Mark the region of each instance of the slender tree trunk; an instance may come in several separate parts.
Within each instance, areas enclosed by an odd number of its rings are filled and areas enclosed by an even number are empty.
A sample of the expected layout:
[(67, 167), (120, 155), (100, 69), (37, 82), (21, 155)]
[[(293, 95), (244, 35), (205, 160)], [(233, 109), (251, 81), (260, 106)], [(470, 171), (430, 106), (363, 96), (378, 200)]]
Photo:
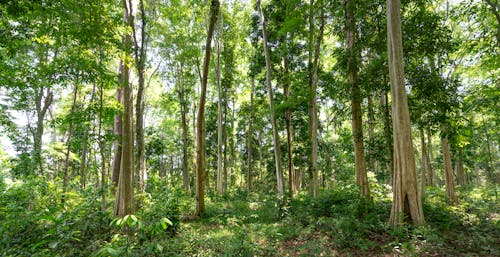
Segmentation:
[(355, 18), (353, 13), (355, 6), (354, 2), (349, 0), (345, 0), (346, 20), (346, 49), (348, 57), (347, 61), (348, 63), (348, 79), (351, 86), (351, 102), (352, 124), (352, 129), (355, 157), (355, 170), (356, 184), (360, 187), (363, 194), (367, 199), (371, 199), (369, 186), (366, 171), (364, 154), (363, 131), (361, 101), (362, 99), (361, 92), (358, 81), (358, 76), (357, 57), (359, 54), (355, 48), (356, 28)]
[(412, 220), (414, 225), (418, 226), (424, 223), (424, 216), (420, 197), (418, 195), (417, 179), (410, 123), (410, 119), (404, 80), (404, 70), (402, 41), (400, 7), (400, 0), (387, 0), (387, 22), (388, 44), (388, 59), (392, 96), (394, 155), (393, 201), (389, 223), (392, 226), (398, 226), (404, 223), (404, 214), (408, 215)]
[[(121, 166), (122, 152), (122, 137), (123, 133), (122, 129), (123, 121), (123, 111), (120, 110), (115, 113), (114, 118), (114, 132), (115, 140), (113, 146), (114, 155), (112, 165), (112, 187), (113, 193), (118, 185)], [(123, 104), (123, 90), (122, 85), (124, 84), (122, 75), (120, 75), (119, 87), (116, 91), (116, 98), (119, 103)], [(120, 74), (123, 74), (125, 68), (122, 60), (120, 63)]]
[(425, 135), (424, 130), (425, 129), (421, 128), (419, 130), (420, 134), (421, 152), (421, 181), (420, 194), (422, 198), (424, 197), (425, 193), (425, 187), (427, 184), (426, 174), (428, 174), (428, 166), (429, 168), (428, 162), (427, 147), (425, 141)]
[(144, 192), (145, 180), (145, 171), (146, 167), (145, 154), (144, 127), (144, 110), (145, 106), (144, 102), (145, 80), (145, 68), (147, 56), (147, 46), (149, 37), (146, 32), (147, 26), (146, 12), (143, 0), (139, 0), (139, 9), (141, 21), (141, 26), (140, 35), (141, 39), (139, 44), (137, 37), (133, 18), (129, 19), (129, 25), (132, 29), (135, 54), (135, 65), (138, 77), (138, 85), (136, 101), (136, 149), (136, 161), (137, 183), (137, 192)]
[(180, 64), (180, 71), (178, 75), (177, 75), (179, 80), (178, 87), (178, 93), (180, 105), (181, 118), (182, 136), (183, 145), (182, 150), (182, 165), (183, 185), (185, 190), (189, 193), (190, 191), (189, 163), (189, 154), (188, 150), (189, 144), (188, 137), (188, 133), (187, 112), (188, 112), (187, 108), (187, 104), (184, 87), (183, 70), (183, 64)]
[(217, 81), (218, 103), (217, 129), (217, 187), (217, 191), (221, 196), (224, 192), (223, 183), (223, 158), (222, 154), (223, 136), (223, 120), (222, 89), (221, 83), (220, 60), (220, 38), (216, 36), (215, 45), (216, 51), (216, 55), (217, 59), (215, 63), (215, 70)]
[(275, 161), (275, 166), (277, 181), (277, 187), (279, 196), (284, 194), (283, 176), (282, 172), (280, 148), (280, 140), (277, 125), (274, 108), (274, 102), (273, 91), (271, 81), (272, 78), (271, 73), (271, 66), (270, 51), (268, 45), (268, 36), (266, 28), (266, 24), (264, 16), (261, 5), (261, 1), (257, 0), (257, 5), (263, 37), (263, 44), (266, 66), (266, 85), (268, 92), (269, 97), (270, 113), (270, 121), (272, 126), (273, 136), (274, 153)]
[(370, 144), (369, 153), (369, 163), (370, 167), (369, 168), (372, 172), (376, 173), (377, 171), (377, 161), (376, 161), (374, 148), (375, 144), (375, 115), (373, 105), (373, 96), (369, 94), (368, 99), (368, 135)]
[(73, 128), (73, 117), (75, 109), (77, 96), (78, 92), (78, 81), (75, 85), (73, 93), (73, 98), (70, 113), (69, 129), (68, 130), (67, 146), (65, 158), (65, 164), (63, 174), (63, 183), (61, 199), (61, 203), (64, 204), (65, 202), (65, 196), (67, 189), (68, 172), (69, 168), (70, 160), (69, 156), (70, 156), (72, 138)]
[(317, 94), (318, 71), (319, 67), (319, 59), (321, 44), (323, 37), (325, 21), (324, 7), (320, 7), (321, 11), (319, 19), (320, 21), (320, 27), (317, 36), (315, 34), (314, 29), (316, 25), (314, 21), (314, 0), (310, 0), (309, 29), (309, 41), (310, 46), (309, 53), (309, 61), (310, 71), (309, 86), (312, 96), (309, 105), (309, 130), (311, 143), (310, 164), (310, 172), (312, 176), (311, 193), (313, 197), (317, 197), (319, 188), (318, 183), (317, 158), (318, 158), (318, 143), (317, 139), (318, 121)]
[[(123, 63), (122, 77), (123, 99), (124, 105), (122, 131), (123, 129), (121, 165), (116, 196), (114, 215), (121, 217), (133, 213), (134, 209), (133, 197), (134, 165), (134, 156), (133, 111), (133, 93), (132, 86), (129, 81), (130, 75), (130, 65), (128, 58), (124, 58)], [(133, 24), (132, 20), (133, 18), (131, 1), (123, 0), (124, 8), (124, 19), (127, 24)], [(123, 41), (124, 45), (128, 48), (132, 45), (132, 39), (130, 34), (125, 34)]]
[[(293, 175), (294, 167), (293, 158), (292, 129), (292, 122), (291, 111), (288, 107), (285, 112), (286, 127), (287, 141), (288, 167), (288, 174), (289, 178), (288, 182), (289, 192), (290, 198), (295, 194), (293, 183)], [(288, 58), (284, 56), (284, 94), (287, 101), (290, 97), (290, 86), (288, 82)]]
[(100, 85), (99, 92), (99, 122), (98, 127), (99, 145), (101, 161), (101, 186), (100, 190), (101, 196), (101, 211), (105, 211), (107, 207), (106, 198), (106, 168), (105, 145), (105, 141), (103, 133), (102, 135), (103, 115), (103, 94), (104, 88), (103, 90), (103, 85)]
[(435, 185), (435, 176), (431, 161), (432, 161), (432, 155), (433, 157), (432, 150), (432, 134), (430, 128), (428, 128), (427, 132), (427, 136), (428, 142), (427, 140), (428, 152), (428, 175), (428, 185), (433, 186)]
[(449, 200), (453, 205), (458, 204), (458, 199), (455, 190), (455, 188), (453, 176), (453, 172), (451, 158), (449, 146), (448, 139), (446, 135), (446, 131), (442, 131), (441, 142), (441, 143), (443, 158), (444, 165), (445, 179), (446, 194)]
[(254, 104), (254, 98), (255, 84), (254, 77), (251, 77), (251, 85), (250, 106), (250, 111), (248, 125), (247, 146), (248, 157), (248, 161), (247, 188), (248, 192), (252, 192), (252, 187), (253, 165), (253, 131), (253, 126)]
[(386, 148), (388, 164), (389, 178), (391, 184), (394, 174), (394, 159), (392, 139), (391, 120), (390, 112), (389, 108), (388, 97), (387, 92), (383, 92), (382, 96), (381, 97), (381, 104), (383, 107), (384, 132), (384, 133), (386, 141)]
[(206, 91), (207, 84), (211, 50), (211, 43), (214, 31), (215, 24), (218, 18), (220, 5), (219, 0), (211, 0), (210, 19), (205, 49), (205, 57), (203, 65), (203, 72), (201, 84), (200, 97), (197, 118), (197, 135), (196, 142), (197, 140), (196, 149), (196, 215), (200, 216), (204, 214), (205, 210), (204, 196), (203, 179), (205, 171), (205, 150), (204, 152), (205, 144), (205, 132), (204, 134), (205, 126), (205, 113)]
[[(79, 173), (81, 178), (81, 187), (84, 189), (86, 186), (87, 160), (87, 156), (90, 154), (88, 150), (88, 137), (89, 127), (88, 129), (86, 124), (85, 127), (83, 138), (82, 147), (82, 154)], [(95, 95), (96, 87), (94, 83), (91, 95), (90, 104), (93, 104)], [(90, 114), (88, 114), (86, 118), (86, 119), (90, 121)], [(95, 125), (92, 130), (94, 131), (95, 129)]]

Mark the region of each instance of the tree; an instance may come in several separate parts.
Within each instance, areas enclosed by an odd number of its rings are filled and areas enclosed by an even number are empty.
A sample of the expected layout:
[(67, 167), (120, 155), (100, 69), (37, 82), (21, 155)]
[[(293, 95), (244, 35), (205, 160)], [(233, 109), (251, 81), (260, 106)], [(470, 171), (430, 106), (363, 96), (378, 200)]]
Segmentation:
[(205, 111), (206, 93), (211, 50), (211, 43), (214, 31), (215, 24), (218, 18), (220, 6), (219, 0), (211, 0), (210, 17), (205, 48), (205, 55), (203, 65), (202, 77), (200, 89), (200, 99), (198, 109), (196, 127), (196, 176), (196, 215), (200, 216), (204, 214), (205, 210), (204, 195), (204, 188), (203, 181), (205, 170), (204, 162), (205, 157), (204, 153), (205, 143), (204, 131), (205, 125), (204, 118), (205, 120)]
[(346, 24), (345, 28), (346, 36), (346, 48), (347, 54), (348, 76), (349, 83), (351, 86), (351, 102), (352, 124), (352, 131), (355, 154), (355, 172), (356, 182), (367, 199), (370, 199), (370, 191), (366, 171), (366, 167), (364, 155), (363, 130), (362, 118), (361, 101), (362, 100), (361, 91), (358, 82), (358, 70), (357, 65), (359, 53), (358, 53), (355, 45), (356, 35), (356, 24), (354, 14), (354, 1), (345, 0)]
[(416, 170), (413, 149), (410, 121), (407, 98), (404, 80), (404, 68), (403, 59), (402, 36), (401, 31), (400, 0), (387, 0), (387, 19), (388, 61), (391, 87), (393, 122), (394, 162), (393, 191), (393, 201), (390, 218), (389, 222), (391, 226), (400, 226), (404, 221), (404, 215), (408, 215), (412, 220), (414, 225), (422, 225), (424, 222), (424, 217), (421, 200), (418, 195)]
[[(125, 49), (120, 72), (121, 82), (122, 82), (124, 110), (123, 111), (123, 124), (122, 128), (123, 132), (122, 143), (122, 149), (120, 171), (118, 181), (118, 185), (115, 204), (114, 215), (122, 217), (129, 214), (133, 213), (134, 209), (133, 204), (133, 186), (134, 156), (133, 115), (133, 93), (132, 86), (129, 80), (130, 74), (130, 51), (132, 44), (132, 36), (127, 32), (123, 37), (123, 42)], [(131, 0), (123, 0), (124, 12), (124, 20), (128, 26), (133, 26), (133, 9)]]
[(277, 182), (278, 195), (284, 195), (284, 190), (283, 179), (281, 162), (280, 145), (280, 140), (277, 125), (275, 114), (274, 100), (272, 84), (272, 76), (271, 59), (270, 52), (268, 44), (268, 36), (266, 28), (266, 24), (260, 0), (257, 0), (257, 6), (260, 22), (262, 32), (263, 44), (266, 67), (266, 85), (268, 93), (269, 98), (270, 116), (270, 120), (272, 128), (274, 155), (275, 167)]

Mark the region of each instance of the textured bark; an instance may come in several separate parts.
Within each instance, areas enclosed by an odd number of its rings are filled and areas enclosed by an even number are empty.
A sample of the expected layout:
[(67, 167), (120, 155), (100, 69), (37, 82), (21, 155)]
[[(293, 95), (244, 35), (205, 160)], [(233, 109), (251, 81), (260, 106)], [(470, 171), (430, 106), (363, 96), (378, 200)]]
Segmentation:
[(314, 7), (314, 0), (310, 0), (309, 27), (309, 41), (310, 46), (309, 53), (309, 65), (310, 69), (309, 86), (312, 96), (309, 105), (309, 131), (311, 143), (310, 162), (309, 166), (312, 177), (311, 184), (311, 193), (313, 197), (317, 197), (319, 188), (318, 181), (317, 161), (318, 157), (318, 144), (317, 140), (318, 120), (317, 95), (318, 70), (319, 68), (319, 59), (321, 44), (323, 37), (325, 21), (324, 8), (321, 8), (320, 18), (319, 16), (320, 24), (318, 34), (316, 35), (314, 30), (315, 26)]
[[(130, 58), (124, 58), (121, 79), (123, 91), (123, 100), (124, 104), (122, 129), (123, 133), (122, 140), (122, 154), (120, 172), (116, 197), (114, 213), (115, 216), (123, 217), (126, 215), (132, 214), (134, 210), (133, 196), (134, 166), (134, 156), (133, 111), (133, 93), (132, 86), (129, 81), (130, 77), (130, 64), (128, 60)], [(132, 13), (132, 3), (125, 0), (123, 2), (125, 11), (124, 14), (124, 19), (127, 24), (132, 24), (133, 15)], [(126, 47), (132, 45), (132, 40), (131, 35), (127, 34), (123, 37), (123, 42)]]
[(196, 142), (197, 140), (196, 149), (196, 215), (199, 216), (203, 215), (205, 211), (204, 194), (204, 188), (203, 181), (205, 170), (205, 132), (204, 134), (205, 126), (205, 113), (206, 91), (211, 50), (211, 43), (214, 31), (215, 24), (218, 18), (220, 4), (218, 0), (212, 0), (210, 11), (210, 19), (206, 42), (205, 49), (205, 56), (203, 65), (202, 78), (200, 90), (200, 102), (199, 102), (196, 127)]
[(280, 157), (280, 140), (277, 125), (274, 108), (274, 102), (273, 91), (271, 81), (272, 78), (271, 73), (271, 66), (270, 51), (268, 45), (268, 36), (266, 28), (266, 24), (264, 16), (261, 5), (261, 1), (257, 0), (257, 5), (263, 37), (263, 45), (265, 58), (266, 68), (266, 86), (268, 91), (270, 110), (270, 121), (272, 126), (275, 166), (277, 181), (277, 187), (279, 195), (284, 195), (284, 190), (283, 179), (281, 162)]
[(421, 200), (418, 195), (417, 179), (412, 139), (407, 97), (405, 89), (402, 38), (401, 29), (400, 0), (387, 0), (387, 18), (388, 48), (388, 59), (391, 87), (393, 119), (394, 161), (393, 196), (393, 201), (389, 223), (392, 226), (398, 226), (404, 223), (404, 214), (408, 215), (416, 226), (424, 224), (424, 216), (422, 208)]
[(248, 165), (247, 184), (247, 189), (250, 193), (252, 191), (252, 187), (253, 165), (253, 127), (254, 105), (254, 98), (255, 84), (254, 77), (251, 77), (251, 85), (250, 106), (250, 111), (248, 125), (247, 145), (248, 159), (247, 167)]
[(355, 159), (355, 172), (356, 182), (363, 194), (367, 199), (371, 199), (369, 186), (367, 177), (364, 153), (363, 132), (361, 101), (362, 100), (360, 86), (359, 88), (358, 77), (357, 57), (358, 55), (355, 44), (356, 36), (356, 24), (353, 11), (355, 6), (352, 0), (345, 0), (346, 22), (346, 49), (348, 57), (347, 59), (348, 71), (348, 80), (351, 87), (351, 103), (352, 125), (352, 130)]
[(63, 181), (61, 199), (61, 203), (64, 204), (65, 202), (65, 195), (67, 190), (68, 170), (69, 170), (70, 158), (69, 159), (70, 153), (72, 140), (73, 126), (74, 125), (73, 121), (73, 117), (70, 117), (74, 114), (76, 102), (78, 91), (78, 84), (75, 84), (73, 95), (72, 103), (70, 111), (70, 116), (69, 126), (67, 140), (66, 144), (67, 146), (65, 157), (65, 162), (63, 174)]
[(137, 184), (137, 192), (144, 192), (145, 180), (145, 171), (146, 167), (145, 154), (144, 127), (144, 111), (145, 105), (144, 101), (145, 79), (145, 69), (147, 54), (147, 48), (149, 36), (146, 32), (147, 22), (145, 8), (143, 0), (139, 0), (139, 8), (141, 23), (140, 37), (141, 39), (139, 44), (137, 37), (133, 18), (129, 19), (129, 24), (132, 28), (134, 41), (135, 65), (138, 77), (138, 86), (136, 100), (136, 162)]
[(458, 199), (455, 190), (455, 188), (453, 176), (453, 172), (451, 158), (449, 146), (448, 139), (445, 134), (447, 133), (443, 133), (443, 134), (441, 138), (442, 156), (443, 155), (445, 182), (446, 194), (448, 198), (448, 199), (453, 205), (458, 204)]

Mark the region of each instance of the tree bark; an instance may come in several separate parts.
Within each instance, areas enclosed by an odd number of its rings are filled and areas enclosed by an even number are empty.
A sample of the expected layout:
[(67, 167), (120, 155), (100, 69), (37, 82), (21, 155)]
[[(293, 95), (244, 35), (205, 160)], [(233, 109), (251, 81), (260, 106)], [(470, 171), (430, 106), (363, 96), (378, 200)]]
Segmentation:
[[(287, 139), (287, 144), (288, 166), (288, 176), (289, 176), (288, 180), (289, 194), (291, 198), (295, 193), (293, 183), (293, 175), (294, 167), (293, 158), (292, 129), (292, 120), (290, 107), (285, 110), (286, 129)], [(288, 82), (288, 59), (286, 51), (283, 60), (284, 65), (283, 70), (283, 77), (284, 95), (286, 100), (288, 101), (290, 97), (290, 86)], [(287, 42), (284, 43), (287, 44)]]
[(453, 177), (453, 172), (450, 151), (449, 146), (448, 139), (446, 135), (446, 130), (445, 132), (443, 128), (442, 130), (441, 143), (443, 158), (444, 165), (445, 179), (446, 194), (448, 198), (449, 201), (454, 205), (458, 204), (458, 199), (455, 191), (455, 187)]
[(368, 135), (370, 144), (369, 153), (369, 168), (372, 172), (376, 173), (377, 171), (377, 161), (375, 157), (374, 158), (375, 154), (374, 148), (375, 144), (375, 115), (373, 105), (373, 96), (369, 94), (368, 99)]
[[(122, 129), (123, 131), (121, 165), (116, 196), (114, 214), (115, 216), (124, 217), (125, 215), (132, 214), (134, 210), (133, 196), (134, 166), (134, 156), (133, 111), (133, 93), (132, 86), (129, 81), (130, 77), (130, 68), (129, 58), (124, 58), (123, 63), (122, 75), (123, 100), (124, 104)], [(123, 0), (124, 8), (124, 19), (127, 24), (133, 24), (132, 20), (133, 18), (131, 1)], [(123, 42), (126, 48), (131, 47), (132, 43), (132, 39), (130, 34), (125, 34), (123, 40)], [(129, 55), (128, 51), (124, 53)]]
[(457, 152), (455, 164), (455, 173), (457, 177), (457, 184), (462, 186), (466, 184), (465, 174), (464, 172), (462, 158), (462, 151), (460, 148)]
[(102, 136), (103, 114), (103, 93), (104, 89), (102, 83), (99, 88), (99, 119), (98, 130), (99, 142), (99, 146), (101, 161), (101, 181), (100, 185), (101, 185), (100, 191), (101, 195), (101, 211), (105, 211), (107, 207), (106, 198), (106, 170), (105, 143), (105, 139), (103, 134)]
[(391, 184), (393, 179), (394, 173), (394, 159), (392, 139), (391, 123), (391, 119), (389, 107), (388, 98), (387, 92), (383, 92), (381, 98), (381, 104), (383, 107), (384, 132), (384, 134), (386, 142), (386, 148), (388, 164), (387, 163), (389, 174), (389, 178)]
[(421, 200), (418, 195), (417, 179), (412, 139), (409, 113), (404, 80), (404, 69), (400, 10), (400, 0), (387, 0), (387, 22), (388, 44), (388, 59), (391, 87), (393, 119), (394, 161), (393, 196), (393, 201), (389, 223), (392, 226), (398, 226), (404, 223), (404, 214), (408, 215), (412, 220), (414, 225), (418, 226), (424, 224), (424, 216), (422, 208)]
[(427, 135), (428, 157), (428, 180), (428, 185), (433, 186), (435, 185), (435, 176), (431, 161), (432, 161), (432, 134), (430, 129), (429, 127), (427, 131)]
[(264, 16), (261, 5), (261, 1), (257, 0), (257, 5), (263, 37), (263, 45), (265, 58), (266, 68), (266, 86), (268, 91), (270, 111), (270, 121), (272, 126), (275, 163), (275, 167), (277, 180), (277, 189), (279, 195), (284, 195), (284, 190), (283, 179), (281, 162), (280, 155), (280, 140), (277, 125), (275, 114), (274, 106), (274, 102), (273, 91), (271, 81), (272, 78), (271, 73), (272, 68), (271, 67), (270, 51), (268, 45), (268, 36), (266, 28), (266, 24)]
[(361, 101), (362, 99), (361, 92), (358, 81), (358, 71), (357, 62), (358, 50), (355, 49), (356, 32), (356, 24), (353, 11), (355, 7), (353, 1), (349, 0), (345, 0), (346, 22), (346, 49), (348, 57), (347, 61), (348, 63), (348, 79), (351, 86), (351, 102), (352, 124), (352, 129), (355, 157), (355, 170), (356, 184), (360, 187), (363, 194), (367, 199), (371, 199), (369, 186), (366, 172), (366, 168), (364, 154), (363, 131)]
[(215, 24), (218, 18), (220, 4), (218, 0), (211, 0), (210, 19), (206, 42), (205, 49), (205, 56), (203, 66), (203, 71), (200, 92), (200, 100), (198, 108), (196, 132), (196, 140), (197, 141), (196, 148), (196, 216), (202, 216), (205, 211), (203, 178), (205, 171), (205, 154), (204, 150), (205, 146), (205, 135), (204, 131), (205, 123), (205, 113), (206, 91), (211, 50), (211, 43), (214, 31)]

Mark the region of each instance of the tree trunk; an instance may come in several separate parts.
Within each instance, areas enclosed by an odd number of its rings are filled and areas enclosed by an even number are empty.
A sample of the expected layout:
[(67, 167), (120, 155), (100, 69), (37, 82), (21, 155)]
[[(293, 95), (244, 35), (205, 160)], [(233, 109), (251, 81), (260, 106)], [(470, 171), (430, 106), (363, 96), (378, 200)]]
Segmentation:
[(356, 184), (360, 187), (363, 194), (367, 199), (371, 199), (369, 186), (366, 171), (364, 154), (363, 131), (361, 101), (362, 100), (361, 91), (358, 82), (358, 77), (357, 58), (358, 54), (356, 48), (355, 50), (356, 26), (355, 19), (353, 11), (355, 7), (354, 1), (345, 0), (346, 20), (346, 49), (348, 57), (347, 61), (348, 63), (348, 79), (351, 86), (351, 102), (352, 124), (352, 131), (355, 156), (355, 170)]
[(107, 207), (106, 200), (106, 170), (105, 143), (105, 139), (103, 133), (102, 135), (103, 115), (103, 92), (104, 90), (103, 85), (100, 85), (99, 92), (99, 122), (98, 127), (99, 145), (101, 161), (101, 186), (100, 190), (101, 196), (101, 211), (105, 211)]
[(310, 0), (309, 29), (309, 41), (310, 46), (309, 53), (309, 65), (310, 69), (309, 86), (312, 96), (309, 105), (309, 130), (311, 143), (310, 164), (310, 172), (312, 176), (311, 193), (313, 197), (317, 197), (318, 193), (318, 173), (317, 169), (318, 147), (317, 137), (318, 123), (317, 93), (318, 72), (319, 66), (319, 59), (321, 44), (323, 37), (324, 28), (325, 22), (324, 7), (320, 7), (321, 11), (320, 18), (320, 26), (318, 34), (316, 38), (313, 38), (316, 36), (314, 30), (315, 25), (314, 20), (314, 0)]
[[(80, 165), (80, 169), (79, 173), (81, 178), (81, 187), (84, 189), (86, 186), (87, 161), (87, 156), (91, 154), (88, 150), (88, 137), (89, 127), (88, 129), (86, 124), (85, 129), (83, 137), (82, 148), (82, 155)], [(91, 105), (93, 104), (95, 95), (96, 87), (94, 83), (91, 95), (90, 104)], [(86, 118), (89, 122), (91, 118), (89, 113)], [(92, 130), (95, 132), (95, 125)]]
[(435, 176), (431, 161), (432, 161), (432, 155), (433, 157), (432, 150), (432, 134), (430, 128), (428, 128), (427, 133), (428, 139), (427, 143), (428, 149), (428, 185), (433, 186), (435, 185)]
[(205, 113), (206, 91), (207, 84), (211, 50), (211, 43), (215, 25), (218, 17), (220, 5), (219, 0), (212, 0), (210, 11), (210, 19), (205, 48), (205, 56), (203, 66), (203, 71), (200, 92), (200, 101), (198, 106), (196, 140), (197, 141), (196, 148), (196, 215), (199, 216), (203, 215), (205, 211), (203, 178), (205, 171), (205, 154), (204, 150), (205, 146), (205, 132), (204, 134), (205, 126)]
[(67, 146), (65, 158), (65, 164), (63, 174), (63, 181), (61, 198), (61, 202), (64, 206), (65, 200), (65, 196), (67, 189), (68, 172), (69, 168), (70, 160), (69, 156), (70, 156), (72, 138), (73, 126), (73, 118), (76, 102), (78, 91), (78, 81), (75, 85), (73, 93), (73, 98), (70, 113), (70, 118), (69, 125), (67, 142)]
[(404, 214), (408, 215), (412, 220), (414, 225), (418, 226), (424, 224), (424, 216), (422, 208), (421, 200), (418, 195), (417, 179), (412, 139), (411, 128), (408, 106), (404, 80), (404, 69), (400, 10), (400, 0), (387, 0), (387, 22), (388, 44), (388, 61), (390, 77), (392, 98), (393, 124), (394, 162), (393, 195), (393, 201), (389, 223), (392, 227), (402, 225), (404, 221)]
[(393, 180), (394, 172), (394, 159), (392, 139), (391, 122), (391, 118), (389, 108), (388, 97), (387, 92), (383, 92), (382, 96), (381, 97), (381, 104), (383, 107), (384, 130), (384, 133), (386, 141), (386, 148), (388, 164), (389, 178), (391, 185)]
[[(115, 113), (114, 118), (114, 132), (115, 140), (113, 144), (113, 148), (114, 154), (112, 165), (112, 189), (114, 193), (118, 184), (121, 166), (122, 152), (122, 137), (123, 133), (122, 129), (123, 123), (123, 111), (120, 110)], [(119, 104), (123, 104), (123, 90), (122, 85), (124, 84), (123, 79), (123, 75), (120, 75), (119, 83), (119, 87), (116, 91), (116, 98)], [(122, 60), (120, 63), (120, 74), (123, 74), (125, 68)]]
[(215, 45), (216, 51), (216, 55), (217, 59), (215, 63), (215, 69), (217, 81), (218, 103), (217, 129), (217, 191), (221, 196), (224, 192), (223, 183), (223, 158), (222, 154), (223, 136), (223, 122), (222, 117), (223, 119), (222, 90), (221, 82), (220, 61), (220, 38), (216, 36)]
[(252, 192), (252, 185), (253, 165), (253, 148), (252, 144), (253, 134), (253, 126), (254, 104), (254, 98), (255, 84), (254, 77), (251, 77), (251, 85), (250, 106), (250, 111), (248, 125), (247, 145), (248, 161), (247, 188), (248, 192)]
[(266, 85), (268, 92), (269, 97), (270, 113), (270, 121), (272, 126), (275, 163), (275, 167), (277, 180), (277, 187), (279, 196), (284, 194), (283, 177), (280, 156), (280, 142), (276, 119), (275, 114), (273, 91), (271, 81), (271, 66), (270, 51), (268, 45), (268, 38), (264, 16), (261, 5), (261, 1), (257, 0), (257, 5), (263, 37), (263, 44), (266, 66)]
[(190, 193), (190, 186), (189, 167), (188, 162), (189, 164), (189, 157), (188, 146), (189, 144), (188, 137), (187, 108), (187, 102), (185, 98), (184, 82), (183, 77), (183, 64), (180, 64), (178, 77), (179, 81), (178, 86), (178, 93), (180, 105), (181, 118), (182, 136), (183, 147), (182, 148), (182, 167), (183, 185), (186, 192)]
[(420, 133), (421, 153), (421, 182), (420, 193), (422, 200), (425, 194), (425, 186), (427, 185), (426, 176), (427, 172), (428, 174), (428, 166), (429, 168), (428, 162), (427, 147), (425, 141), (425, 134), (423, 128), (418, 129)]
[(375, 154), (374, 148), (375, 144), (375, 115), (373, 105), (373, 96), (371, 95), (369, 96), (368, 97), (368, 127), (369, 125), (368, 131), (368, 135), (370, 144), (369, 153), (369, 168), (372, 172), (376, 173), (377, 171), (377, 161), (375, 157), (374, 158)]
[[(122, 131), (123, 129), (121, 165), (116, 196), (114, 214), (115, 216), (124, 217), (125, 215), (132, 214), (134, 210), (133, 203), (134, 160), (134, 156), (133, 111), (133, 93), (132, 86), (129, 81), (130, 73), (130, 68), (129, 58), (124, 58), (121, 79), (123, 91), (123, 99), (124, 105)], [(123, 2), (125, 10), (124, 13), (124, 20), (129, 24), (133, 24), (131, 20), (133, 19), (132, 8), (131, 1), (124, 0)], [(132, 45), (132, 39), (130, 34), (125, 34), (123, 41), (124, 45), (128, 48)]]
[(443, 158), (445, 176), (445, 180), (446, 194), (448, 198), (448, 199), (453, 205), (458, 204), (458, 199), (455, 191), (455, 187), (453, 177), (453, 172), (451, 159), (449, 146), (448, 139), (446, 135), (446, 131), (442, 131), (441, 142)]
[[(287, 140), (287, 144), (288, 166), (288, 176), (289, 176), (288, 180), (289, 194), (291, 198), (295, 193), (293, 183), (293, 173), (294, 169), (293, 158), (292, 130), (292, 122), (291, 111), (288, 107), (285, 111), (286, 128)], [(285, 56), (287, 55), (285, 52), (284, 63), (284, 72), (283, 76), (284, 84), (284, 95), (287, 101), (290, 97), (290, 86), (288, 82), (288, 57)]]

